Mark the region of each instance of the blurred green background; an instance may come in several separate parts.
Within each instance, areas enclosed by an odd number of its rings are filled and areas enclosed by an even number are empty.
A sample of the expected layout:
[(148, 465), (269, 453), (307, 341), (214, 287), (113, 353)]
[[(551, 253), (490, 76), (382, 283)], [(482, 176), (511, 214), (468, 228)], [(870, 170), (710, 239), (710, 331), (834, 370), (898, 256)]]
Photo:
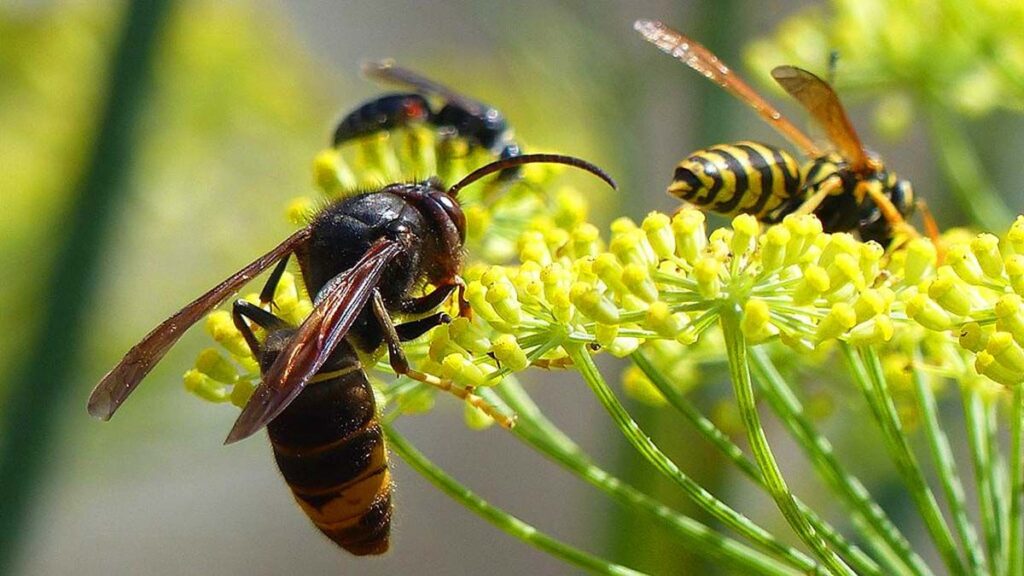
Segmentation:
[[(447, 499), (398, 462), (394, 550), (379, 560), (347, 557), (319, 536), (293, 503), (261, 438), (225, 448), (219, 444), (236, 414), (183, 394), (180, 377), (204, 341), (199, 329), (184, 338), (111, 423), (89, 419), (84, 403), (94, 383), (155, 323), (283, 237), (291, 228), (282, 210), (291, 198), (312, 192), (311, 162), (342, 113), (381, 90), (358, 77), (360, 59), (388, 57), (501, 108), (528, 147), (554, 149), (591, 159), (620, 180), (619, 204), (594, 206), (596, 222), (676, 207), (663, 192), (675, 163), (694, 148), (743, 138), (782, 144), (756, 117), (691, 71), (648, 46), (630, 28), (635, 17), (660, 18), (698, 38), (742, 71), (745, 47), (812, 3), (791, 1), (563, 2), (217, 2), (201, 0), (95, 3), (0, 1), (0, 222), (0, 448), (0, 539), (0, 569), (15, 574), (273, 574), (278, 573), (563, 574), (571, 569), (505, 535)], [(890, 66), (884, 82), (873, 85), (871, 64), (841, 52), (837, 83), (863, 136), (931, 205), (943, 226), (971, 224), (972, 212), (952, 200), (955, 187), (984, 186), (977, 176), (959, 183), (945, 172), (933, 122), (947, 113), (977, 162), (954, 172), (977, 170), (1012, 213), (1020, 211), (1024, 133), (1019, 104), (981, 80), (965, 87), (968, 103), (986, 96), (995, 103), (973, 111), (928, 94), (944, 85), (917, 62)], [(462, 424), (461, 405), (444, 399), (430, 415), (405, 418), (399, 426), (428, 456), (491, 501), (577, 546), (642, 570), (701, 569), (700, 561), (679, 549), (659, 548), (658, 536), (500, 431), (471, 432)], [(644, 476), (583, 385), (573, 374), (541, 373), (528, 386), (540, 405), (602, 464), (642, 483)], [(749, 490), (716, 467), (710, 451), (672, 435), (658, 440), (699, 480), (766, 525), (782, 525), (764, 497), (744, 506)], [(778, 65), (794, 52), (819, 63), (795, 62), (823, 73), (829, 46), (827, 37), (815, 52), (813, 42), (767, 46), (747, 57)], [(888, 469), (874, 470), (869, 462), (857, 470), (884, 493)], [(659, 432), (658, 414), (634, 405), (647, 430)], [(869, 438), (837, 442), (855, 455), (870, 450)], [(858, 415), (840, 413), (828, 430), (844, 430)], [(806, 125), (803, 113), (786, 104), (796, 124)], [(924, 11), (910, 29), (929, 27)], [(866, 2), (864, 10), (883, 10), (887, 3)], [(997, 205), (992, 219), (1009, 218)]]

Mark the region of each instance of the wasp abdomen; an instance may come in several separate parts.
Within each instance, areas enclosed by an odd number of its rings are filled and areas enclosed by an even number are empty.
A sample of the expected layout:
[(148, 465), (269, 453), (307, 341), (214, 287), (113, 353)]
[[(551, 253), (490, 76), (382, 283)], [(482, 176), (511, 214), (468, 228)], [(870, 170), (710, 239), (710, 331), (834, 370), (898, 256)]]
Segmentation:
[(669, 193), (698, 207), (726, 215), (749, 214), (766, 221), (792, 198), (800, 193), (800, 166), (792, 155), (781, 149), (754, 142), (745, 141), (740, 143), (716, 145), (693, 153), (678, 164), (671, 184), (668, 189)]
[[(267, 426), (278, 466), (300, 506), (318, 528), (341, 547), (356, 555), (380, 554), (388, 549), (392, 506), (390, 473), (382, 431), (376, 419), (373, 391), (363, 372), (356, 363), (348, 372), (309, 385), (284, 411)], [(319, 374), (328, 374), (332, 369), (326, 367)]]

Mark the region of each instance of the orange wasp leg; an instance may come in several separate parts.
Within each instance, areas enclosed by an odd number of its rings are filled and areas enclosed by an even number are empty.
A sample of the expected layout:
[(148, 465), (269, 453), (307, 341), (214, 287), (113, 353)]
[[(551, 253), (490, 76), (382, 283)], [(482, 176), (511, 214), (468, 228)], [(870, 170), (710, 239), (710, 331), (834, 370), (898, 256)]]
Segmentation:
[(793, 214), (798, 215), (802, 215), (813, 214), (825, 199), (842, 185), (842, 180), (837, 176), (832, 176), (824, 183), (820, 187), (811, 197), (807, 198)]
[(396, 374), (403, 375), (458, 397), (472, 406), (482, 411), (506, 429), (511, 429), (515, 423), (515, 418), (504, 415), (478, 395), (474, 394), (472, 387), (461, 387), (448, 380), (415, 370), (410, 366), (401, 344), (398, 332), (385, 306), (379, 290), (374, 289), (372, 299), (373, 312), (384, 332), (384, 339), (388, 349), (390, 365)]

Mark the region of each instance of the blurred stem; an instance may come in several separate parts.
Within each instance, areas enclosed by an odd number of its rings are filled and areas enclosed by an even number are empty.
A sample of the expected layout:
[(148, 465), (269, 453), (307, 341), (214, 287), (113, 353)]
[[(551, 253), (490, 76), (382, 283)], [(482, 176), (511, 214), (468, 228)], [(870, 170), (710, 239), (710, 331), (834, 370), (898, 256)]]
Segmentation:
[(744, 544), (727, 537), (703, 524), (672, 509), (596, 466), (589, 457), (567, 436), (544, 416), (519, 384), (508, 377), (497, 391), (519, 418), (513, 433), (527, 444), (619, 502), (625, 510), (642, 512), (684, 541), (687, 548), (730, 565), (743, 573), (753, 573), (774, 576), (796, 576), (799, 572)]
[(970, 143), (962, 127), (948, 110), (935, 103), (925, 103), (934, 145), (939, 153), (940, 165), (956, 199), (961, 209), (970, 216), (972, 223), (983, 229), (990, 230), (1002, 230), (1012, 218), (1011, 212), (985, 175), (985, 170), (973, 147)]
[(938, 414), (938, 409), (934, 393), (919, 367), (923, 364), (920, 351), (916, 351), (913, 365), (912, 380), (924, 421), (924, 430), (929, 443), (939, 479), (943, 487), (945, 497), (962, 545), (967, 554), (972, 573), (977, 574), (987, 574), (989, 570), (975, 530), (967, 515), (963, 488), (948, 438), (943, 429)]
[(862, 348), (859, 353), (846, 343), (839, 344), (846, 359), (855, 383), (864, 395), (878, 424), (882, 430), (887, 446), (901, 476), (944, 562), (952, 574), (966, 575), (967, 571), (958, 553), (955, 543), (932, 491), (927, 484), (909, 445), (908, 435), (904, 432), (878, 356), (874, 349), (869, 347)]
[(564, 543), (540, 531), (531, 525), (492, 505), (450, 476), (419, 452), (400, 434), (391, 425), (387, 424), (383, 426), (391, 449), (422, 476), (459, 503), (509, 534), (555, 557), (593, 573), (621, 576), (641, 576), (642, 573), (602, 559)]
[[(695, 426), (703, 437), (715, 446), (749, 478), (763, 489), (767, 488), (759, 469), (727, 435), (708, 419), (681, 393), (668, 380), (641, 352), (637, 351), (630, 357), (668, 401), (675, 408)], [(820, 532), (829, 544), (839, 550), (844, 558), (860, 574), (882, 576), (881, 568), (860, 549), (849, 542), (831, 526), (823, 520), (808, 506), (796, 498), (797, 505), (816, 531)]]
[(52, 275), (42, 289), (45, 308), (40, 312), (39, 330), (23, 361), (13, 368), (10, 393), (0, 431), (0, 484), (5, 492), (0, 502), (0, 574), (11, 573), (21, 538), (29, 532), (25, 525), (41, 486), (47, 485), (44, 477), (59, 414), (64, 406), (62, 400), (69, 399), (81, 353), (83, 323), (92, 302), (99, 263), (115, 202), (124, 191), (133, 151), (138, 115), (144, 107), (155, 47), (172, 2), (168, 0), (138, 0), (128, 3), (106, 81), (107, 99), (98, 115), (100, 119), (91, 158), (88, 159), (67, 213), (68, 219), (53, 262)]
[(584, 346), (577, 344), (567, 344), (566, 348), (575, 366), (626, 438), (640, 454), (660, 472), (681, 487), (694, 502), (709, 514), (731, 528), (742, 534), (773, 555), (801, 570), (821, 574), (823, 569), (801, 552), (779, 542), (768, 532), (718, 499), (680, 470), (676, 464), (661, 451), (625, 410), (605, 381)]
[(976, 386), (968, 384), (961, 386), (962, 399), (964, 408), (968, 439), (976, 483), (979, 511), (985, 536), (989, 564), (994, 567), (1000, 566), (1000, 540), (996, 509), (994, 501), (996, 495), (993, 491), (992, 460), (987, 441), (986, 430), (989, 407)]
[(1024, 437), (1024, 388), (1024, 384), (1018, 384), (1014, 389), (1010, 414), (1010, 447), (1011, 451), (1007, 486), (1008, 492), (1007, 499), (1009, 508), (1008, 535), (1009, 548), (1006, 575), (1024, 574), (1024, 514), (1022, 510), (1024, 506)]
[(762, 347), (756, 347), (751, 350), (751, 366), (769, 402), (791, 434), (808, 456), (821, 478), (825, 480), (832, 492), (843, 499), (862, 535), (894, 574), (912, 573), (918, 576), (931, 575), (931, 571), (917, 552), (913, 550), (905, 537), (893, 523), (857, 477), (848, 473), (836, 457), (831, 443), (816, 430), (806, 415), (802, 405)]
[(740, 413), (747, 432), (748, 440), (763, 476), (764, 483), (786, 520), (798, 535), (815, 553), (834, 574), (853, 574), (852, 570), (831, 549), (801, 511), (784, 478), (768, 442), (759, 416), (747, 358), (747, 345), (740, 327), (741, 312), (737, 306), (727, 306), (722, 309), (721, 324), (729, 362), (730, 374)]

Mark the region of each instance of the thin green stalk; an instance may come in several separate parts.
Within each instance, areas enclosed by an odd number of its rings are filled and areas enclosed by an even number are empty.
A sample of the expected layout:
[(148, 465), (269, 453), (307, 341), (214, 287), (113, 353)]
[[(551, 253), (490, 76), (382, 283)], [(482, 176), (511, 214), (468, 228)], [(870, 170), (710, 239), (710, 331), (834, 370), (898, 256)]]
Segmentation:
[(99, 121), (91, 153), (66, 211), (66, 219), (52, 231), (58, 239), (50, 278), (40, 282), (42, 310), (38, 311), (38, 328), (26, 354), (12, 368), (6, 379), (11, 385), (0, 423), (0, 485), (4, 493), (0, 501), (0, 575), (12, 571), (22, 536), (30, 532), (25, 525), (42, 486), (47, 486), (46, 474), (62, 411), (81, 375), (77, 371), (82, 351), (84, 325), (96, 292), (97, 273), (118, 197), (124, 193), (132, 161), (139, 114), (145, 108), (154, 52), (172, 3), (168, 0), (128, 1), (107, 76), (100, 79), (106, 99), (98, 113)]
[(922, 363), (919, 351), (915, 357), (912, 378), (919, 405), (922, 413), (925, 431), (943, 490), (963, 548), (966, 552), (972, 573), (977, 574), (989, 574), (989, 569), (986, 559), (979, 544), (978, 536), (967, 515), (964, 491), (948, 439), (939, 420), (936, 399), (931, 388), (918, 366)]
[(975, 477), (979, 509), (985, 540), (985, 547), (990, 565), (994, 567), (1000, 566), (999, 555), (1000, 545), (993, 490), (991, 458), (989, 452), (989, 446), (986, 440), (986, 414), (987, 408), (977, 388), (968, 384), (961, 387), (969, 445)]
[[(731, 439), (706, 417), (681, 393), (670, 383), (663, 373), (654, 366), (641, 352), (637, 351), (631, 355), (632, 360), (644, 373), (672, 406), (691, 422), (701, 435), (717, 448), (750, 479), (761, 488), (767, 488), (759, 469)], [(812, 509), (797, 498), (797, 505), (815, 529), (820, 532), (829, 544), (839, 550), (840, 554), (858, 574), (866, 575), (873, 574), (881, 576), (883, 574), (877, 563), (856, 546), (849, 542), (831, 526), (817, 515)]]
[(841, 346), (854, 380), (865, 396), (873, 414), (885, 437), (885, 443), (918, 510), (947, 568), (954, 574), (966, 575), (967, 571), (957, 549), (950, 530), (943, 517), (933, 493), (927, 484), (909, 445), (908, 438), (903, 430), (877, 354), (871, 347), (861, 349), (862, 357), (844, 342)]
[(997, 559), (999, 564), (992, 568), (1004, 565), (1006, 560), (1007, 514), (1006, 502), (1002, 500), (1001, 495), (1005, 493), (1005, 482), (1007, 478), (1006, 462), (999, 445), (998, 410), (999, 401), (998, 397), (993, 395), (986, 403), (985, 419), (984, 426), (986, 434), (985, 439), (990, 467), (990, 490), (993, 496), (993, 513), (996, 524), (994, 528), (998, 536)]
[(625, 510), (642, 513), (679, 537), (688, 549), (728, 564), (739, 573), (772, 576), (795, 576), (801, 573), (736, 540), (727, 537), (699, 522), (680, 513), (643, 493), (597, 466), (574, 442), (544, 416), (522, 388), (513, 379), (507, 379), (498, 389), (499, 395), (519, 417), (513, 433), (528, 445), (617, 501)]
[(1024, 574), (1024, 514), (1022, 510), (1024, 506), (1024, 385), (1019, 384), (1014, 388), (1010, 418), (1010, 457), (1007, 501), (1009, 509), (1008, 520), (1008, 539), (1009, 549), (1005, 576)]
[(1012, 213), (989, 181), (980, 160), (954, 116), (937, 104), (927, 106), (929, 123), (932, 134), (931, 140), (939, 153), (940, 165), (943, 172), (961, 209), (970, 216), (973, 223), (986, 230), (1002, 230), (1012, 218)]
[(662, 452), (629, 415), (604, 380), (586, 349), (579, 345), (571, 345), (566, 347), (574, 364), (595, 395), (611, 416), (613, 420), (634, 448), (660, 472), (681, 487), (695, 503), (712, 516), (751, 540), (768, 552), (803, 571), (823, 575), (823, 568), (801, 552), (781, 543), (768, 532), (743, 515), (737, 512), (708, 492), (679, 469), (677, 465)]
[(507, 533), (555, 557), (593, 573), (620, 576), (640, 576), (642, 573), (597, 557), (562, 542), (540, 531), (531, 525), (492, 505), (450, 476), (421, 453), (390, 425), (385, 425), (384, 430), (391, 449), (422, 476), (462, 505), (479, 515)]
[(933, 574), (927, 565), (856, 476), (849, 474), (835, 456), (831, 443), (819, 434), (805, 414), (803, 407), (763, 348), (757, 346), (751, 350), (751, 365), (769, 402), (791, 434), (805, 452), (821, 478), (827, 483), (832, 491), (840, 496), (850, 510), (854, 523), (872, 548), (894, 573), (924, 576)]
[(740, 327), (741, 317), (739, 308), (727, 307), (722, 310), (721, 325), (725, 341), (731, 376), (739, 410), (746, 429), (749, 443), (763, 476), (766, 487), (789, 524), (797, 534), (815, 553), (834, 574), (854, 574), (851, 570), (828, 545), (801, 512), (792, 493), (789, 489), (767, 440), (759, 415), (747, 358), (747, 343)]

